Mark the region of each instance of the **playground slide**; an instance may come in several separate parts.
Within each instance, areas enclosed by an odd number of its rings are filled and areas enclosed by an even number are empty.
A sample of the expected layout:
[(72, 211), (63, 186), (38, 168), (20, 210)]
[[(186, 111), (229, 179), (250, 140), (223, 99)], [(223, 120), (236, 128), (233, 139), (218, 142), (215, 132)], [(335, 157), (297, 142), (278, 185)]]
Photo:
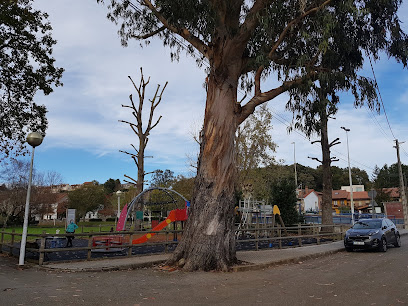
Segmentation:
[(124, 230), (127, 213), (127, 210), (128, 204), (124, 204), (126, 205), (124, 206), (119, 217), (116, 229), (116, 231), (122, 231)]
[[(170, 212), (167, 218), (152, 229), (153, 232), (156, 231), (160, 231), (171, 223), (177, 221), (183, 221), (187, 220), (187, 210), (186, 208), (184, 209), (177, 209), (170, 211)], [(151, 232), (139, 238), (132, 240), (132, 244), (139, 244), (147, 242), (152, 237), (157, 234), (156, 233), (151, 233)]]

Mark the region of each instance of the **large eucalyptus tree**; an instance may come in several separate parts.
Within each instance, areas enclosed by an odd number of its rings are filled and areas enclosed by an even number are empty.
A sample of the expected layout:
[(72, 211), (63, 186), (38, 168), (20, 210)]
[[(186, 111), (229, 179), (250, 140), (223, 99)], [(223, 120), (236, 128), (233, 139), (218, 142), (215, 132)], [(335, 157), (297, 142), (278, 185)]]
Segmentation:
[[(407, 53), (407, 38), (400, 28), (397, 12), (400, 0), (223, 0), (139, 0), (129, 1), (109, 0), (109, 19), (120, 24), (119, 32), (124, 45), (130, 39), (147, 40), (157, 37), (172, 50), (172, 58), (177, 59), (183, 50), (196, 58), (199, 65), (209, 64), (205, 114), (197, 175), (189, 219), (182, 239), (169, 262), (183, 264), (186, 270), (226, 269), (236, 262), (236, 256), (233, 226), (234, 196), (237, 175), (234, 144), (236, 128), (254, 111), (257, 106), (299, 86), (311, 86), (321, 72), (328, 73), (328, 68), (322, 65), (323, 55), (341, 43), (346, 45), (358, 36), (365, 37), (364, 43), (349, 54), (360, 57), (363, 49), (377, 55), (380, 48), (403, 61)], [(270, 76), (277, 78), (280, 83), (276, 88), (261, 89), (261, 81)], [(253, 95), (247, 102), (238, 102), (237, 93), (239, 86)], [(334, 28), (345, 30), (340, 37)]]

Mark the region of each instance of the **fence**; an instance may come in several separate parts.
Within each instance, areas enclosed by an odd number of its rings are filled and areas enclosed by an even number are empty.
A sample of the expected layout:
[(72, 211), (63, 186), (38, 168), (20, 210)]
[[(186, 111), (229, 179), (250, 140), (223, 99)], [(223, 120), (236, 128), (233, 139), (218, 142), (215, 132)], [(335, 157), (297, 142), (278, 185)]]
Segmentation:
[[(161, 237), (154, 241), (136, 245), (132, 245), (132, 240), (148, 233), (144, 231), (124, 232), (98, 232), (74, 234), (58, 234), (51, 236), (44, 232), (40, 234), (28, 234), (26, 250), (26, 260), (42, 265), (47, 262), (54, 261), (91, 260), (97, 257), (109, 257), (124, 256), (128, 257), (138, 255), (156, 253), (167, 253), (173, 250), (182, 234), (182, 230), (167, 230), (163, 231), (150, 231), (149, 234), (158, 234), (154, 237)], [(236, 243), (238, 250), (252, 250), (257, 251), (264, 248), (276, 247), (281, 248), (297, 246), (313, 243), (319, 244), (328, 240), (332, 241), (342, 239), (347, 226), (337, 225), (320, 225), (300, 224), (296, 226), (287, 227), (278, 226), (274, 228), (257, 224), (253, 227), (238, 230)], [(1, 231), (0, 250), (13, 256), (18, 256), (21, 244), (15, 242), (21, 239), (21, 233)], [(63, 247), (67, 236), (73, 236), (79, 239), (82, 245), (68, 248)], [(35, 256), (27, 257), (27, 253), (35, 254)], [(49, 258), (54, 255), (54, 259)]]
[[(363, 214), (355, 213), (354, 216), (355, 221), (358, 221), (359, 219), (376, 218), (381, 218), (385, 217), (389, 219), (395, 223), (393, 224), (404, 224), (404, 220), (403, 219), (399, 219), (392, 215), (378, 214)], [(336, 224), (347, 224), (351, 225), (352, 221), (352, 217), (351, 213), (346, 213), (342, 214), (339, 214), (333, 215), (333, 223)], [(322, 220), (322, 219), (321, 215), (306, 214), (304, 217), (305, 219), (305, 223), (310, 224), (320, 224)]]

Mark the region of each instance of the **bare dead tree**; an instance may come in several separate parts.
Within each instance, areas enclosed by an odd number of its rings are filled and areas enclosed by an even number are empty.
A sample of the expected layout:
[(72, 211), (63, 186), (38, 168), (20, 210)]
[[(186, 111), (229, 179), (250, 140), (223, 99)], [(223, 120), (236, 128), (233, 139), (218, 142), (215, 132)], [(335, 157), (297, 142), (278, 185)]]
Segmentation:
[[(153, 121), (154, 111), (161, 102), (163, 93), (168, 83), (167, 81), (160, 91), (160, 84), (158, 84), (154, 95), (152, 99), (149, 99), (150, 103), (150, 113), (146, 128), (143, 131), (143, 122), (142, 115), (144, 102), (145, 100), (146, 88), (150, 81), (150, 76), (146, 81), (141, 67), (140, 69), (141, 77), (139, 84), (137, 85), (130, 76), (128, 76), (134, 87), (138, 95), (138, 101), (135, 101), (131, 93), (129, 97), (130, 101), (130, 105), (122, 105), (122, 107), (131, 109), (132, 114), (136, 122), (132, 122), (123, 120), (118, 120), (121, 122), (129, 125), (129, 126), (138, 138), (139, 142), (138, 147), (131, 143), (131, 145), (135, 152), (135, 153), (120, 150), (120, 152), (130, 155), (137, 167), (137, 180), (127, 174), (123, 174), (126, 178), (124, 181), (135, 185), (137, 194), (143, 191), (145, 174), (149, 174), (144, 171), (144, 165), (145, 151), (151, 130), (158, 125), (162, 117), (161, 115), (154, 124)], [(141, 204), (136, 207), (137, 211), (141, 209)]]

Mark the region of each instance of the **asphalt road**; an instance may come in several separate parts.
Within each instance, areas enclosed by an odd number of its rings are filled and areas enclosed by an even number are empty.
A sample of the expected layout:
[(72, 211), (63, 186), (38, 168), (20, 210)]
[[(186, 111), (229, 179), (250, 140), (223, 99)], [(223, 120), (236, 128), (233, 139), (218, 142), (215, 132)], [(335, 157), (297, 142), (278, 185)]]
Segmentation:
[(47, 272), (34, 269), (18, 270), (15, 265), (16, 260), (0, 256), (0, 305), (140, 305), (189, 305), (196, 304), (207, 305), (253, 305), (258, 304), (273, 305), (393, 305), (408, 304), (408, 236), (403, 236), (401, 249), (390, 247), (386, 253), (368, 251), (348, 253), (342, 252), (328, 256), (288, 265), (279, 266), (264, 270), (233, 273), (204, 273), (164, 272), (158, 269), (148, 269), (124, 271), (88, 273)]

